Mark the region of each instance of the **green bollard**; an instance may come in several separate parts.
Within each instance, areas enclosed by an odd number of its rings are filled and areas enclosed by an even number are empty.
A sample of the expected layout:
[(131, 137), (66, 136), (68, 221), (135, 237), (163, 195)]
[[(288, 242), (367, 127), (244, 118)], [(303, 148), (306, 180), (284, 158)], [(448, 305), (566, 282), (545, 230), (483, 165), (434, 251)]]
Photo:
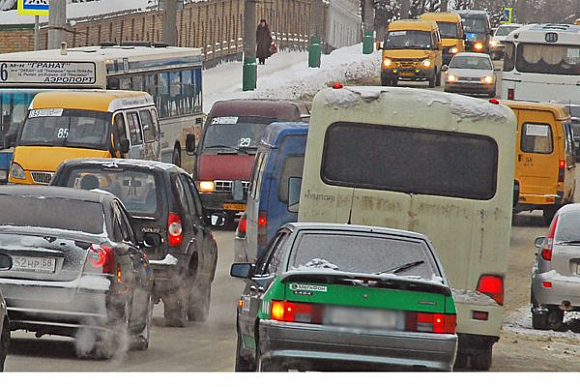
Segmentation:
[(243, 72), (243, 80), (242, 91), (252, 91), (256, 89), (257, 79), (257, 65), (255, 57), (244, 57)]
[(309, 68), (319, 68), (321, 63), (321, 41), (319, 37), (311, 37), (310, 40), (309, 51), (309, 55), (308, 60)]
[(370, 31), (366, 31), (364, 32), (363, 41), (363, 54), (369, 54), (373, 53), (374, 49), (373, 44), (374, 46), (374, 34), (372, 30)]

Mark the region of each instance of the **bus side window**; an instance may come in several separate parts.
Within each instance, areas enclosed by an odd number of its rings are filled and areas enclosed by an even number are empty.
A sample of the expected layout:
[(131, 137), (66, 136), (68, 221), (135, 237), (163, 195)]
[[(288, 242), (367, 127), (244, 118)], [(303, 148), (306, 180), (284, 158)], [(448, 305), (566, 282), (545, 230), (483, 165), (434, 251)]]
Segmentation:
[(142, 123), (143, 135), (145, 142), (155, 141), (157, 137), (156, 128), (153, 123), (153, 119), (149, 110), (140, 110), (139, 115)]
[(160, 134), (158, 117), (156, 109), (152, 108), (150, 110), (150, 114), (151, 114), (154, 131), (156, 138), (159, 139), (161, 135)]
[(114, 116), (114, 122), (113, 143), (115, 150), (121, 152), (121, 144), (120, 146), (122, 140), (127, 138), (125, 121), (123, 113), (119, 113)]
[(128, 126), (130, 135), (131, 145), (137, 145), (142, 144), (143, 140), (142, 134), (141, 130), (138, 116), (136, 112), (127, 113)]

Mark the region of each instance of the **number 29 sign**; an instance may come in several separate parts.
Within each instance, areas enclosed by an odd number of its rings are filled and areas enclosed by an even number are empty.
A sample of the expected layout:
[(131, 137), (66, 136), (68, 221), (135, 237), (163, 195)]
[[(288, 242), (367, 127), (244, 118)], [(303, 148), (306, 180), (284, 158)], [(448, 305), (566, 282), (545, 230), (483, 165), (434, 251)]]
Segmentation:
[(49, 16), (49, 0), (18, 0), (17, 11), (18, 15)]

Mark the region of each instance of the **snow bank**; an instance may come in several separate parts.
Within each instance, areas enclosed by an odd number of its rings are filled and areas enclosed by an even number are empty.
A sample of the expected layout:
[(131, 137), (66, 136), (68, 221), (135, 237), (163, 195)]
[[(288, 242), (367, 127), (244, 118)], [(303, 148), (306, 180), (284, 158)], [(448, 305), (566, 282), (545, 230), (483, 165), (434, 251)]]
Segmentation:
[[(268, 59), (265, 66), (258, 66), (258, 73), (257, 90), (245, 93), (241, 89), (242, 62), (235, 62), (219, 66), (204, 72), (204, 112), (208, 112), (215, 101), (237, 98), (292, 99), (299, 99), (305, 96), (312, 96), (331, 83), (380, 75), (380, 68), (381, 52), (377, 52), (367, 55), (362, 54), (362, 44), (341, 48), (334, 51), (329, 55), (322, 55), (320, 68), (308, 68), (307, 52), (281, 52)], [(268, 70), (270, 65), (275, 71)]]
[(461, 289), (452, 289), (453, 298), (455, 303), (467, 304), (485, 306), (497, 306), (497, 303), (489, 296), (479, 292)]
[[(527, 304), (514, 311), (510, 312), (505, 315), (504, 321), (502, 329), (505, 331), (519, 334), (531, 337), (543, 337), (573, 339), (580, 340), (580, 334), (571, 331), (561, 332), (550, 331), (534, 330), (532, 326), (531, 304)], [(568, 323), (572, 320), (579, 318), (578, 313), (572, 312), (570, 313), (565, 313), (564, 322)]]

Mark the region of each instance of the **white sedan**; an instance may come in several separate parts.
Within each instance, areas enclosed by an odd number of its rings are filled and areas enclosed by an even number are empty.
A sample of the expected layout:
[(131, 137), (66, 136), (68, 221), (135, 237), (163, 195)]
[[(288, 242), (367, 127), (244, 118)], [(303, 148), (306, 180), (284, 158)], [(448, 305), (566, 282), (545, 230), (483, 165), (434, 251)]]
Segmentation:
[(479, 53), (463, 52), (455, 55), (448, 66), (444, 66), (445, 76), (445, 85), (444, 90), (447, 92), (456, 92), (470, 94), (485, 94), (491, 97), (495, 97), (496, 93), (496, 75), (495, 77), (493, 62), (488, 54)]

